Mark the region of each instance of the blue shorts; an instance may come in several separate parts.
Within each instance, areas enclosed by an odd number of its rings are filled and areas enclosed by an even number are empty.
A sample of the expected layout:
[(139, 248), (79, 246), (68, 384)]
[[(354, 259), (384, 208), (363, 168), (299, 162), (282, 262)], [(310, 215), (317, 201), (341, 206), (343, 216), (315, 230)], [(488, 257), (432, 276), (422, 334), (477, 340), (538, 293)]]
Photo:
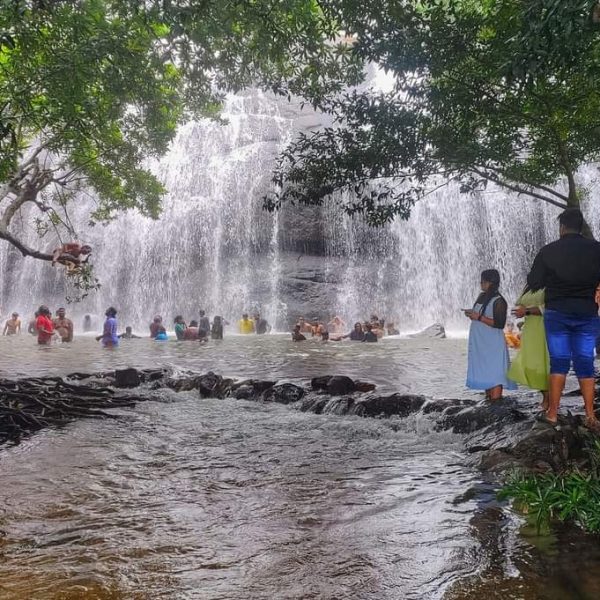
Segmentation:
[(572, 363), (578, 379), (591, 378), (595, 377), (594, 366), (594, 351), (597, 337), (600, 331), (600, 318), (596, 315), (589, 316), (583, 315), (575, 315), (547, 309), (544, 313), (544, 320), (548, 349), (550, 357), (550, 374), (567, 374)]

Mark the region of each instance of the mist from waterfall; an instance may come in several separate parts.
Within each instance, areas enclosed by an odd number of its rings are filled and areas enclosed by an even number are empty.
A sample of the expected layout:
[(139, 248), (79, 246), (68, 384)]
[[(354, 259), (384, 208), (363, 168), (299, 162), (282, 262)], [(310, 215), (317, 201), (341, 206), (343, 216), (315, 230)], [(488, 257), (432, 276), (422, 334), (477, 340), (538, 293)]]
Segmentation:
[[(279, 330), (285, 330), (299, 316), (328, 318), (339, 313), (348, 323), (375, 313), (396, 323), (403, 332), (411, 332), (440, 321), (452, 332), (465, 331), (467, 324), (459, 309), (471, 305), (478, 291), (480, 270), (498, 267), (503, 279), (502, 289), (511, 305), (523, 286), (525, 275), (538, 248), (557, 236), (557, 209), (492, 188), (474, 197), (462, 195), (456, 185), (445, 186), (416, 205), (409, 222), (397, 221), (384, 229), (373, 229), (340, 213), (333, 204), (315, 212), (286, 207), (282, 214), (269, 214), (262, 209), (262, 195), (269, 189), (272, 167), (277, 156), (298, 130), (317, 127), (320, 118), (301, 107), (254, 92), (229, 98), (224, 111), (225, 125), (210, 121), (193, 122), (182, 127), (168, 155), (152, 166), (169, 190), (159, 222), (129, 212), (107, 226), (86, 227), (93, 200), (82, 198), (72, 218), (82, 240), (94, 246), (93, 261), (102, 289), (68, 308), (78, 327), (84, 314), (93, 314), (98, 328), (106, 306), (117, 306), (121, 325), (131, 324), (144, 334), (153, 314), (161, 314), (170, 326), (175, 315), (182, 314), (187, 321), (197, 317), (199, 308), (235, 322), (243, 312), (260, 312)], [(0, 247), (0, 301), (3, 316), (15, 309), (27, 319), (42, 301), (56, 310), (69, 291), (62, 269), (54, 269), (47, 263), (24, 257), (4, 243)], [(585, 208), (593, 230), (600, 230), (600, 210), (591, 197)], [(21, 226), (28, 243), (39, 248), (40, 240), (24, 213)], [(589, 168), (580, 175), (593, 190), (596, 168)], [(304, 251), (288, 240), (310, 238)], [(54, 247), (54, 240), (50, 236), (40, 241), (47, 251)]]

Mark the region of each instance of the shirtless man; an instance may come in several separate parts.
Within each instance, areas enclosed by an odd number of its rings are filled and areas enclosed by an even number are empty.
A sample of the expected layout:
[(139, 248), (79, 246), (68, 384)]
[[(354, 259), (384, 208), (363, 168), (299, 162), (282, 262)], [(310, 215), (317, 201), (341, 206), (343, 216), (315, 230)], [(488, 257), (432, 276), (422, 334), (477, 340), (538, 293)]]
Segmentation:
[(66, 318), (66, 313), (65, 308), (60, 307), (57, 311), (57, 316), (53, 320), (53, 324), (56, 332), (60, 337), (63, 342), (71, 342), (73, 339), (73, 323), (70, 319)]
[(11, 318), (6, 321), (4, 328), (3, 334), (4, 336), (11, 335), (15, 335), (21, 332), (21, 323), (18, 313), (13, 312)]
[(52, 256), (52, 266), (56, 266), (57, 263), (65, 264), (68, 274), (73, 274), (81, 271), (81, 266), (86, 263), (92, 251), (91, 245), (83, 245), (79, 242), (69, 242), (71, 243), (66, 243), (55, 249)]

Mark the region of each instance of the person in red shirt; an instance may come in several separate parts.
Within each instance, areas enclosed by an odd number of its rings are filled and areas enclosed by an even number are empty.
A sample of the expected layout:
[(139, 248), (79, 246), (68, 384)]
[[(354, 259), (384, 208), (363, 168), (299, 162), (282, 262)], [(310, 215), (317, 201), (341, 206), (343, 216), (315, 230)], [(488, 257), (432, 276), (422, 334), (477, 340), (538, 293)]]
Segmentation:
[(51, 342), (54, 335), (54, 326), (51, 317), (51, 313), (47, 306), (41, 305), (38, 310), (38, 316), (36, 320), (36, 327), (38, 335), (38, 344), (43, 345), (49, 345)]

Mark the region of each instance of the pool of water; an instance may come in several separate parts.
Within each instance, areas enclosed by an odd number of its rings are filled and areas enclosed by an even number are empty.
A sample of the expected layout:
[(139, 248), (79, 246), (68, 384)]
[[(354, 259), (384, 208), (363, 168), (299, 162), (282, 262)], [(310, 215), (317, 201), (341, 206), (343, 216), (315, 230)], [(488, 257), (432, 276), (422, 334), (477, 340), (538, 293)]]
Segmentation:
[[(289, 407), (232, 400), (201, 399), (195, 394), (160, 390), (116, 421), (77, 421), (61, 429), (41, 431), (18, 446), (0, 450), (0, 596), (1, 600), (250, 599), (286, 599), (515, 598), (594, 598), (600, 554), (586, 536), (544, 540), (520, 534), (523, 520), (495, 502), (492, 487), (467, 463), (462, 436), (436, 432), (425, 415), (397, 421), (301, 413)], [(0, 376), (97, 371), (126, 366), (209, 370), (231, 376), (302, 380), (319, 374), (340, 373), (375, 382), (383, 390), (402, 390), (443, 397), (464, 397), (465, 340), (419, 340), (387, 339), (377, 344), (293, 343), (282, 336), (234, 337), (206, 345), (131, 339), (115, 351), (102, 350), (91, 337), (76, 338), (73, 344), (38, 349), (31, 337), (0, 338)], [(586, 566), (586, 577), (569, 577), (579, 560)]]

